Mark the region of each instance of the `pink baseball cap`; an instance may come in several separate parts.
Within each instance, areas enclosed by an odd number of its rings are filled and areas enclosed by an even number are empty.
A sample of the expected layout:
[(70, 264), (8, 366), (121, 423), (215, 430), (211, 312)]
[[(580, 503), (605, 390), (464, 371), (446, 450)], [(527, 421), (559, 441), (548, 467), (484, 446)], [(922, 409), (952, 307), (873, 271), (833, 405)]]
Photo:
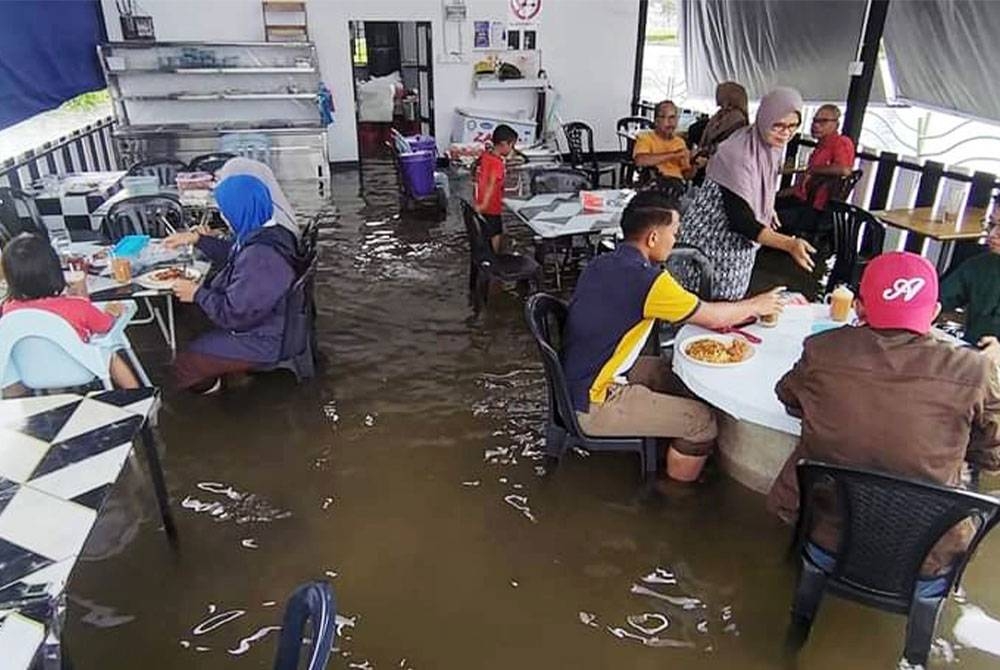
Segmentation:
[(869, 263), (864, 271), (860, 286), (860, 296), (864, 306), (866, 322), (872, 327), (879, 329), (902, 329), (924, 334), (929, 331), (936, 313), (939, 294), (938, 279), (936, 269), (927, 259), (911, 252), (890, 252), (878, 256)]

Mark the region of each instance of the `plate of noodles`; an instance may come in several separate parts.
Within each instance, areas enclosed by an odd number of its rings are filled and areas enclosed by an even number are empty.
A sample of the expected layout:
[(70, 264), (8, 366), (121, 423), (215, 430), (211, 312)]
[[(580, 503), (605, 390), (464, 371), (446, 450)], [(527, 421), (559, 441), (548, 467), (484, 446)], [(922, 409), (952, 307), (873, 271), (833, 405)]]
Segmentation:
[(196, 281), (200, 278), (200, 273), (196, 270), (192, 268), (176, 267), (168, 267), (151, 271), (144, 274), (135, 279), (135, 283), (147, 289), (160, 290), (170, 289), (175, 281), (182, 279), (186, 279)]
[(731, 367), (745, 363), (753, 357), (756, 351), (753, 345), (741, 337), (733, 335), (709, 334), (703, 334), (690, 337), (681, 342), (678, 348), (682, 356), (693, 363), (710, 367)]

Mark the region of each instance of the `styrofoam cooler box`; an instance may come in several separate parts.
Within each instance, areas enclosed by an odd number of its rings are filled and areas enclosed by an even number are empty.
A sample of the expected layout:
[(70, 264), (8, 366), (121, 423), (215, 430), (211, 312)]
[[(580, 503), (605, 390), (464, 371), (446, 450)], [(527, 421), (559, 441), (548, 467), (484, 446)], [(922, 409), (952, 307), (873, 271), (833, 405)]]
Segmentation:
[(490, 140), (494, 129), (501, 124), (508, 124), (519, 134), (518, 145), (532, 145), (536, 140), (535, 134), (536, 125), (534, 120), (502, 113), (462, 108), (456, 108), (452, 137), (452, 141), (458, 143), (485, 142)]

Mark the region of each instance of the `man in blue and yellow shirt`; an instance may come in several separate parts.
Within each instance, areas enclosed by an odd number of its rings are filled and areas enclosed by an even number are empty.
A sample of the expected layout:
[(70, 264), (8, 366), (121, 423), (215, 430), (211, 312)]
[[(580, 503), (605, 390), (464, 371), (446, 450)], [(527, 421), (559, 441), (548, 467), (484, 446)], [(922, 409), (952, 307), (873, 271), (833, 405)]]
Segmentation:
[(658, 357), (639, 355), (657, 319), (675, 324), (686, 321), (710, 328), (729, 326), (753, 317), (780, 312), (780, 287), (746, 300), (730, 303), (705, 302), (679, 285), (659, 264), (667, 260), (680, 226), (676, 202), (662, 193), (651, 191), (637, 194), (624, 211), (621, 224), (625, 240), (613, 253), (596, 257), (581, 275), (570, 303), (564, 338), (563, 366), (583, 432), (597, 436), (642, 436), (674, 438), (667, 453), (667, 476), (688, 482), (697, 479), (714, 442), (718, 430), (711, 409), (700, 401), (664, 393), (674, 386), (668, 366)]

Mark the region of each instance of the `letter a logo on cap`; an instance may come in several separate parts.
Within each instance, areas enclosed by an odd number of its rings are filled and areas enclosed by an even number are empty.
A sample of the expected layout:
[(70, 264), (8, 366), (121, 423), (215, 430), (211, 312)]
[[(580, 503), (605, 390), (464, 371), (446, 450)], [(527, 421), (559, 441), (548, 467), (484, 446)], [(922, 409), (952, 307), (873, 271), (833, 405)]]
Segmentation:
[(915, 298), (926, 285), (926, 281), (922, 276), (909, 279), (905, 278), (899, 278), (894, 281), (892, 286), (884, 290), (882, 294), (883, 299), (887, 301), (895, 300), (901, 297), (904, 302), (909, 302)]

